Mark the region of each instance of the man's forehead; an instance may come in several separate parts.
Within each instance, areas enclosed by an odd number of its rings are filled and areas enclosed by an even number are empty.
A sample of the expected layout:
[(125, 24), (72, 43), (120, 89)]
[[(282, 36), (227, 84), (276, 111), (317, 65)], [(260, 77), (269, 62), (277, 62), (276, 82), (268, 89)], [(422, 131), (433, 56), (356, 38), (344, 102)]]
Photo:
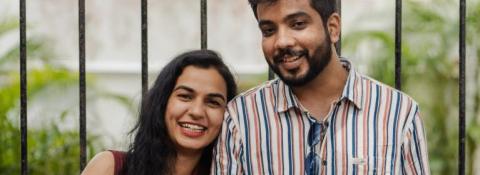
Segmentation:
[(305, 12), (308, 11), (316, 13), (316, 11), (312, 8), (310, 4), (310, 0), (267, 0), (263, 1), (260, 1), (257, 7), (257, 12), (258, 18), (262, 18), (262, 16), (268, 16), (284, 14), (292, 14), (301, 11)]
[(304, 4), (309, 5), (310, 1), (311, 0), (259, 0), (257, 4), (257, 8), (259, 6), (270, 6), (278, 4)]

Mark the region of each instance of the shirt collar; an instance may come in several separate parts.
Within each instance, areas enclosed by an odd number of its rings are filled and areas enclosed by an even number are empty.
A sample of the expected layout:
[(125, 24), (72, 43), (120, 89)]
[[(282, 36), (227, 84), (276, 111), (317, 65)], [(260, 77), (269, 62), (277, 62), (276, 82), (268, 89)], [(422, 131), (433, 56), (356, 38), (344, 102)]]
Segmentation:
[[(340, 101), (346, 100), (352, 102), (358, 109), (362, 109), (362, 95), (361, 76), (355, 71), (350, 62), (342, 58), (341, 62), (343, 66), (348, 72), (348, 76), (347, 80), (343, 89), (342, 96), (340, 97)], [(302, 109), (302, 108), (291, 88), (279, 79), (274, 83), (277, 83), (276, 98), (276, 103), (277, 109), (276, 107), (277, 112), (284, 112), (291, 108), (296, 107), (294, 108)]]
[(362, 78), (360, 74), (355, 70), (349, 61), (343, 58), (342, 57), (341, 62), (345, 69), (347, 69), (348, 73), (349, 74), (343, 90), (342, 95), (340, 99), (342, 100), (346, 99), (354, 104), (358, 109), (362, 109), (362, 87), (361, 82), (362, 84)]
[(296, 107), (300, 109), (300, 107), (297, 99), (290, 87), (284, 83), (284, 82), (279, 79), (278, 78), (276, 82), (278, 86), (276, 87), (278, 87), (276, 95), (277, 98), (276, 99), (277, 109), (276, 107), (277, 112), (284, 112), (291, 108)]

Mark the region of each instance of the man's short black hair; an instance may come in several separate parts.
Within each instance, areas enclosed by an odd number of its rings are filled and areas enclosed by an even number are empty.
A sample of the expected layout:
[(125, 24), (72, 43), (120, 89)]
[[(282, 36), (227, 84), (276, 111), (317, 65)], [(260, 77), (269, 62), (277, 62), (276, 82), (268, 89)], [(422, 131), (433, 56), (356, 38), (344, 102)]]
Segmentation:
[[(324, 25), (328, 20), (328, 19), (336, 10), (336, 0), (310, 0), (310, 4), (312, 8), (316, 10), (318, 14), (320, 14), (321, 17)], [(248, 0), (251, 6), (253, 11), (256, 18), (258, 18), (257, 13), (257, 5), (261, 3), (272, 3), (278, 1), (276, 0)]]

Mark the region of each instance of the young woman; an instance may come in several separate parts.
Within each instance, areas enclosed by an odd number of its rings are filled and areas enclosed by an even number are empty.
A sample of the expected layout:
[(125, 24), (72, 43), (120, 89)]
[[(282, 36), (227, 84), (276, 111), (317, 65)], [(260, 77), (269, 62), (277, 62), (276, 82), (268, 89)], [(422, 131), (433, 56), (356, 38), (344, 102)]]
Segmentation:
[(88, 164), (82, 174), (87, 175), (99, 174), (106, 175), (146, 175), (159, 174), (198, 175), (209, 174), (213, 147), (220, 131), (226, 104), (230, 100), (236, 95), (236, 86), (235, 81), (230, 71), (215, 52), (208, 50), (196, 50), (179, 55), (163, 68), (152, 87), (145, 96), (142, 102), (139, 119), (136, 125), (132, 131), (135, 135), (134, 140), (127, 152), (122, 152), (110, 150), (99, 153)]

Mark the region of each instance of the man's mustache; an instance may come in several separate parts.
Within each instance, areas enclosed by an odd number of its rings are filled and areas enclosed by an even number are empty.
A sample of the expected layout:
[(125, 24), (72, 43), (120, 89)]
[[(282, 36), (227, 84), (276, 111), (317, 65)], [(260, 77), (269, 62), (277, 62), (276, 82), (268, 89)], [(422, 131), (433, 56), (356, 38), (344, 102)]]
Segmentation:
[(308, 50), (307, 49), (299, 50), (295, 50), (291, 48), (287, 48), (283, 49), (280, 49), (278, 53), (273, 57), (274, 62), (277, 63), (283, 62), (283, 60), (287, 55), (293, 57), (297, 57), (306, 56), (308, 54)]

